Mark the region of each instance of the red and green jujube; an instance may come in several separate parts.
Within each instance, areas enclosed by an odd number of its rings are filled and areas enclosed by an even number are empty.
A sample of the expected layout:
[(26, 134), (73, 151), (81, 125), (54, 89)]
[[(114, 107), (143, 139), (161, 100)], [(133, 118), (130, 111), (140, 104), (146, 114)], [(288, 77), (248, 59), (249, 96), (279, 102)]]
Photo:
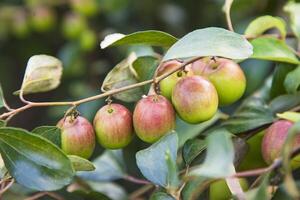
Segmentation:
[(103, 147), (110, 149), (117, 149), (122, 148), (128, 145), (131, 141), (134, 135), (133, 127), (132, 122), (132, 114), (127, 108), (122, 105), (113, 103), (102, 107), (97, 113), (94, 119), (94, 125), (98, 141)]

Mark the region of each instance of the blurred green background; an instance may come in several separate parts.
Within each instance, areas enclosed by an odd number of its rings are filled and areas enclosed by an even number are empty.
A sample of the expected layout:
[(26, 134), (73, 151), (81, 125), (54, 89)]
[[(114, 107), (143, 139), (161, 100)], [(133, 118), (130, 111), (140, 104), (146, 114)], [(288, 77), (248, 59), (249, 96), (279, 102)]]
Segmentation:
[[(96, 0), (1, 0), (0, 6), (0, 80), (6, 97), (10, 105), (14, 107), (21, 105), (17, 97), (13, 96), (12, 92), (19, 89), (28, 59), (35, 54), (47, 54), (59, 57), (64, 63), (64, 74), (61, 86), (57, 89), (48, 93), (28, 96), (31, 100), (40, 101), (45, 100), (50, 101), (78, 99), (99, 93), (101, 84), (107, 72), (125, 57), (128, 53), (125, 47), (115, 47), (101, 50), (99, 44), (105, 35), (117, 32), (126, 34), (136, 31), (154, 29), (165, 31), (177, 37), (181, 37), (192, 30), (211, 26), (226, 27), (224, 15), (221, 10), (224, 0)], [(239, 0), (234, 2), (232, 10), (232, 18), (236, 31), (242, 33), (249, 22), (257, 16), (266, 14), (275, 15), (283, 15), (281, 8), (287, 2), (283, 0)], [(25, 112), (12, 119), (11, 124), (29, 129), (44, 124), (55, 124), (67, 108), (56, 107), (54, 108), (40, 108)], [(256, 61), (250, 61), (242, 64), (248, 76), (248, 94), (261, 84), (263, 79), (270, 71), (269, 63)], [(103, 101), (98, 101), (82, 105), (79, 111), (91, 120)], [(256, 76), (250, 76), (253, 72)]]

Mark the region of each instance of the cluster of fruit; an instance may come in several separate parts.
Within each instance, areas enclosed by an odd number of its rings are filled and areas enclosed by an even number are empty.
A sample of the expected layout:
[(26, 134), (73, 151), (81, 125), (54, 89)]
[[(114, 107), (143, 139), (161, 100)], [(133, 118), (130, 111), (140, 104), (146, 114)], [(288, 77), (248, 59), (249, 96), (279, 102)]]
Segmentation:
[[(176, 72), (164, 79), (159, 84), (161, 94), (150, 94), (139, 101), (136, 105), (133, 114), (125, 107), (119, 104), (111, 103), (101, 108), (97, 113), (94, 120), (94, 127), (99, 142), (104, 148), (115, 149), (122, 148), (129, 144), (133, 137), (135, 132), (140, 139), (149, 143), (153, 143), (162, 137), (162, 136), (175, 128), (175, 110), (184, 121), (194, 124), (208, 120), (214, 116), (219, 105), (227, 105), (231, 104), (237, 100), (243, 95), (246, 84), (246, 80), (243, 72), (237, 64), (231, 60), (220, 58), (204, 58), (186, 66), (183, 70)], [(87, 120), (80, 116), (76, 118), (70, 116), (60, 121), (58, 125), (62, 130), (62, 148), (66, 153), (78, 155), (87, 158), (92, 154), (95, 144), (95, 136), (93, 127)], [(182, 64), (178, 61), (169, 61), (158, 67), (158, 76), (162, 75), (176, 69)]]

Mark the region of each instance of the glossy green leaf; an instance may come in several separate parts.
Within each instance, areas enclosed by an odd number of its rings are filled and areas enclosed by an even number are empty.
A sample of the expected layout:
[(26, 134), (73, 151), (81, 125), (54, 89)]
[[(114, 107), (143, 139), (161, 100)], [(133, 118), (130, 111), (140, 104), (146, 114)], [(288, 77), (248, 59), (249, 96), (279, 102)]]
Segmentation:
[[(280, 184), (273, 197), (272, 196), (272, 200), (293, 200), (295, 199), (291, 197), (286, 190), (285, 186), (283, 185), (285, 184)], [(297, 187), (300, 188), (300, 181), (298, 181), (300, 180), (296, 181)]]
[(180, 185), (180, 181), (178, 175), (177, 165), (176, 160), (173, 159), (171, 155), (169, 150), (167, 150), (165, 154), (165, 158), (168, 169), (167, 183), (168, 183), (167, 189), (169, 190), (172, 189), (176, 190), (179, 186)]
[[(63, 69), (62, 64), (62, 62), (58, 59), (54, 57), (46, 55), (37, 55), (30, 57), (27, 64), (23, 82), (21, 88), (22, 91), (23, 89), (23, 94), (28, 94), (42, 92), (46, 92), (54, 89), (58, 87), (60, 83), (61, 78)], [(18, 90), (15, 94), (19, 94)]]
[(268, 191), (269, 179), (269, 173), (268, 173), (264, 175), (261, 183), (258, 187), (248, 191), (246, 194), (246, 199), (249, 200), (269, 200), (271, 199), (270, 195)]
[(250, 58), (258, 59), (274, 61), (283, 62), (294, 64), (299, 64), (299, 61), (291, 48), (287, 46), (284, 42), (284, 41), (271, 37), (261, 37), (263, 38), (258, 38), (250, 41), (253, 46), (253, 54)]
[(0, 120), (0, 128), (3, 127), (7, 126), (6, 125), (6, 122), (4, 120)]
[(299, 121), (295, 123), (294, 124), (288, 131), (288, 134), (286, 138), (285, 142), (282, 148), (281, 156), (282, 158), (282, 165), (285, 176), (284, 177), (284, 184), (287, 190), (287, 191), (293, 198), (298, 199), (300, 196), (300, 194), (298, 190), (294, 179), (292, 173), (291, 165), (290, 160), (291, 160), (290, 156), (293, 150), (294, 146), (295, 138), (299, 135), (300, 131), (300, 121)]
[[(138, 82), (137, 75), (135, 71), (132, 66), (132, 64), (137, 58), (138, 57), (134, 54), (130, 54), (128, 57), (116, 65), (107, 75), (104, 81), (103, 82), (102, 89), (106, 91), (123, 87), (133, 84), (134, 84)], [(127, 102), (134, 102), (140, 99), (144, 93), (142, 87), (138, 87), (133, 89), (125, 91), (124, 92), (113, 95), (114, 98)]]
[(184, 160), (187, 165), (190, 165), (193, 160), (202, 152), (206, 149), (206, 144), (204, 140), (198, 139), (190, 139), (184, 144), (182, 153), (183, 157)]
[(286, 34), (286, 26), (285, 22), (282, 18), (278, 17), (275, 17), (267, 15), (266, 16), (262, 16), (257, 18), (250, 23), (245, 31), (245, 35), (248, 37), (256, 37), (262, 34), (266, 31), (270, 29), (275, 28), (279, 31), (282, 38), (285, 38)]
[(88, 186), (94, 191), (104, 194), (113, 200), (128, 200), (128, 194), (126, 194), (126, 192), (121, 186), (116, 184), (113, 182), (99, 182), (87, 181)]
[(69, 199), (72, 200), (74, 199), (70, 199), (72, 198), (77, 199), (79, 198), (77, 197), (82, 197), (83, 199), (84, 200), (110, 200), (112, 199), (107, 196), (101, 193), (93, 191), (87, 192), (80, 190), (78, 190), (71, 193), (73, 194), (72, 197)]
[(277, 64), (273, 74), (272, 84), (271, 88), (270, 93), (271, 98), (273, 98), (283, 94), (285, 94), (287, 93), (284, 84), (285, 79), (287, 74), (295, 68), (295, 65), (287, 63), (280, 63), (278, 64)]
[(174, 44), (177, 40), (175, 37), (167, 33), (160, 31), (153, 30), (150, 30), (146, 31), (141, 31), (126, 35), (118, 33), (111, 34), (105, 37), (105, 38), (101, 43), (100, 45), (102, 49), (103, 49), (110, 46), (127, 45), (138, 44), (156, 46), (168, 47)]
[(74, 171), (94, 171), (96, 169), (92, 162), (91, 162), (88, 160), (78, 156), (72, 155), (68, 155), (68, 157), (70, 160), (72, 164), (74, 169), (76, 170)]
[(252, 97), (244, 101), (234, 114), (227, 120), (223, 122), (220, 126), (227, 129), (228, 130), (232, 133), (236, 134), (246, 132), (262, 126), (273, 122), (274, 118), (273, 114), (269, 109), (265, 102), (262, 99), (254, 97)]
[(163, 137), (158, 141), (146, 149), (139, 151), (136, 155), (136, 159), (137, 165), (144, 177), (155, 184), (164, 187), (168, 187), (169, 184), (168, 179), (169, 173), (168, 169), (168, 165), (166, 161), (166, 152), (168, 151), (170, 155), (170, 158), (175, 164), (177, 156), (178, 141), (178, 137), (176, 132), (172, 131)]
[(284, 8), (284, 12), (285, 11), (290, 15), (291, 27), (293, 32), (298, 38), (299, 40), (300, 36), (300, 3), (298, 3), (290, 1)]
[[(132, 64), (133, 67), (137, 74), (137, 78), (139, 81), (143, 81), (147, 80), (152, 79), (157, 68), (159, 64), (159, 60), (157, 57), (149, 56), (141, 56), (143, 57), (138, 57)], [(147, 94), (149, 90), (150, 86), (150, 84), (145, 86), (144, 87), (144, 92)]]
[(96, 168), (94, 171), (88, 172), (79, 172), (78, 175), (82, 178), (86, 180), (95, 181), (110, 181), (114, 180), (119, 179), (125, 176), (126, 167), (125, 166), (123, 158), (123, 152), (120, 150), (106, 150), (102, 155), (94, 160), (93, 163)]
[(278, 113), (277, 116), (278, 117), (282, 119), (284, 119), (295, 122), (300, 121), (300, 113), (296, 112), (287, 111), (287, 112), (282, 113)]
[(174, 198), (166, 193), (162, 192), (156, 192), (152, 194), (150, 198), (150, 200), (175, 200)]
[(54, 126), (42, 126), (38, 127), (33, 130), (32, 129), (32, 133), (39, 135), (47, 139), (59, 147), (61, 147), (61, 131), (58, 127)]
[(210, 28), (199, 29), (189, 33), (182, 38), (171, 47), (167, 52), (163, 59), (164, 61), (172, 59), (184, 59), (193, 57), (208, 56), (217, 56), (234, 59), (245, 59), (251, 56), (252, 52), (252, 46), (243, 36), (233, 32), (223, 29), (224, 28), (208, 27)]
[(11, 175), (15, 178), (17, 182), (26, 187), (29, 188), (42, 191), (46, 191), (57, 190), (67, 185), (71, 182), (74, 175), (74, 170), (70, 161), (66, 155), (57, 147), (44, 138), (33, 134), (22, 129), (12, 128), (0, 128), (0, 150), (6, 167)]
[(3, 92), (2, 87), (0, 82), (0, 108), (4, 107), (5, 103), (4, 95)]
[(282, 95), (277, 97), (270, 102), (269, 106), (271, 111), (276, 114), (277, 113), (285, 112), (286, 111), (293, 108), (298, 105), (300, 104), (300, 92), (295, 93), (297, 94), (292, 94)]
[(190, 171), (189, 175), (194, 176), (201, 176), (213, 178), (222, 178), (227, 177), (234, 174), (233, 161), (234, 163), (234, 149), (233, 144), (231, 140), (231, 133), (223, 129), (215, 131), (208, 136), (206, 140), (207, 146), (207, 153), (203, 164), (196, 168)]
[(296, 93), (299, 88), (300, 84), (300, 78), (299, 80), (300, 74), (300, 66), (297, 66), (294, 70), (289, 72), (286, 77), (284, 81), (284, 85), (287, 92), (290, 93)]
[(221, 118), (222, 114), (221, 112), (217, 112), (210, 120), (197, 124), (189, 124), (185, 122), (178, 117), (176, 119), (176, 126), (175, 130), (178, 134), (179, 142), (179, 147), (182, 147), (185, 143), (188, 140), (194, 138), (198, 135), (200, 134), (206, 129), (215, 123)]
[[(185, 187), (183, 188), (182, 193), (183, 200), (191, 200), (202, 199), (206, 199), (205, 196), (204, 191), (207, 187), (208, 184), (211, 179), (210, 179), (206, 177), (197, 177), (193, 179), (192, 179), (186, 183)], [(204, 197), (200, 196), (202, 194)]]

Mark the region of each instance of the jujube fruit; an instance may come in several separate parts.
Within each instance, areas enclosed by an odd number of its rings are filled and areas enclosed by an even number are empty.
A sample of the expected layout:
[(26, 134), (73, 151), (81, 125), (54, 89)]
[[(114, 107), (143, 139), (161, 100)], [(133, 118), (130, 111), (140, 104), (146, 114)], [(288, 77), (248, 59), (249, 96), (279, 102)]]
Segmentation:
[[(267, 130), (263, 138), (262, 145), (262, 155), (266, 163), (270, 164), (277, 158), (281, 156), (282, 149), (288, 134), (289, 129), (293, 126), (293, 122), (286, 120), (279, 120), (271, 125)], [(300, 166), (300, 160), (299, 156), (297, 156), (292, 159), (291, 165), (294, 169), (295, 168)], [(300, 135), (297, 135), (295, 139), (293, 144), (293, 148), (296, 148), (300, 146)]]
[(191, 67), (194, 73), (194, 74), (204, 76), (208, 78), (212, 83), (215, 87), (218, 93), (219, 99), (219, 105), (228, 105), (233, 103), (239, 99), (244, 93), (246, 86), (246, 79), (244, 73), (238, 64), (231, 60), (223, 58), (216, 58), (216, 60), (213, 60), (205, 58), (204, 59), (194, 62)]
[(137, 104), (134, 111), (133, 116), (133, 122), (135, 131), (138, 137), (142, 140), (146, 142), (152, 143), (158, 140), (164, 135), (175, 128), (175, 112), (171, 104), (164, 96), (160, 95), (149, 95), (149, 96), (142, 98)]
[(34, 8), (33, 7), (31, 18), (31, 24), (34, 29), (39, 32), (45, 32), (50, 30), (55, 27), (54, 26), (56, 21), (55, 13), (49, 8), (45, 6), (38, 6)]
[(66, 154), (71, 155), (75, 155), (88, 159), (92, 154), (94, 150), (95, 144), (95, 135), (93, 127), (89, 121), (83, 117), (79, 116), (75, 118), (76, 117), (70, 116), (66, 116), (68, 117), (64, 118), (58, 122), (57, 126), (61, 129), (61, 144), (62, 149)]
[(173, 90), (172, 97), (172, 102), (177, 112), (182, 119), (187, 122), (193, 124), (202, 122), (208, 120), (212, 118), (216, 112), (218, 107), (218, 95), (216, 90), (214, 86), (209, 81), (202, 77), (198, 76), (189, 76), (182, 79), (178, 81)]
[(114, 103), (102, 107), (97, 113), (94, 119), (94, 125), (98, 141), (103, 147), (111, 149), (115, 149), (122, 148), (128, 145), (131, 141), (133, 137), (134, 133), (132, 123), (132, 115), (130, 111), (125, 107), (119, 104), (114, 104)]
[[(175, 85), (180, 79), (190, 74), (190, 73), (187, 72), (182, 70), (180, 71), (174, 72), (174, 73), (164, 79), (160, 81), (159, 85), (160, 89), (162, 95), (170, 100), (171, 100), (172, 92)], [(171, 71), (183, 64), (175, 60), (174, 60), (164, 63), (158, 70), (158, 76), (162, 75)]]

